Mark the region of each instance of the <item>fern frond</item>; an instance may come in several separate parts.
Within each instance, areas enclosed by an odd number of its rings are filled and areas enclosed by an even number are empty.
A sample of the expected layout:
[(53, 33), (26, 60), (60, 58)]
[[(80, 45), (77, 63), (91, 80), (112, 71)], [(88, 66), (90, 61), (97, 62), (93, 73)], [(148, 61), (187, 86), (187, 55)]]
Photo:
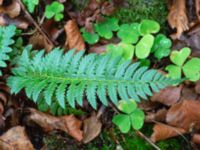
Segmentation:
[[(7, 66), (5, 61), (9, 60), (10, 59), (8, 55), (8, 52), (9, 54), (12, 50), (13, 49), (9, 46), (14, 43), (14, 40), (12, 39), (15, 34), (16, 27), (12, 25), (4, 27), (0, 27), (0, 67), (3, 68)], [(2, 74), (1, 69), (0, 71), (0, 77)]]
[(84, 56), (84, 50), (75, 54), (75, 50), (70, 50), (65, 54), (61, 49), (57, 48), (44, 56), (44, 51), (38, 51), (33, 58), (29, 57), (27, 51), (25, 50), (22, 55), (17, 68), (13, 69), (13, 76), (8, 78), (8, 85), (10, 86), (12, 93), (18, 93), (20, 90), (25, 89), (27, 96), (37, 102), (39, 95), (43, 97), (44, 101), (49, 105), (51, 105), (53, 96), (57, 99), (57, 102), (63, 109), (67, 103), (74, 108), (77, 102), (81, 106), (85, 95), (89, 103), (93, 108), (97, 109), (97, 97), (104, 105), (108, 105), (108, 98), (115, 104), (117, 104), (119, 99), (129, 100), (130, 98), (140, 102), (140, 98), (147, 99), (148, 96), (151, 96), (154, 91), (158, 92), (161, 89), (173, 84), (174, 81), (155, 70), (151, 69), (149, 71), (147, 67), (141, 67), (139, 63), (135, 63), (133, 64), (129, 61), (122, 63), (120, 58), (112, 58), (109, 54), (103, 55), (91, 54)]

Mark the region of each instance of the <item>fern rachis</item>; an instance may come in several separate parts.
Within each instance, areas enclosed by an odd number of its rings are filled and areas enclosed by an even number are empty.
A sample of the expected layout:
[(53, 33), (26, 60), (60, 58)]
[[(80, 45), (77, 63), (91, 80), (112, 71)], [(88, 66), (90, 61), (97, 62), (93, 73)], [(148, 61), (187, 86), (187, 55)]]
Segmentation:
[[(107, 94), (113, 103), (117, 104), (119, 98), (126, 100), (130, 98), (140, 101), (140, 97), (147, 98), (147, 95), (151, 96), (153, 91), (157, 91), (169, 85), (173, 84), (173, 80), (152, 69), (150, 70), (146, 67), (140, 67), (140, 63), (135, 63), (133, 64), (129, 61), (122, 63), (120, 57), (113, 58), (108, 54), (104, 55), (91, 54), (84, 56), (84, 50), (74, 54), (74, 50), (70, 50), (65, 55), (58, 47), (44, 56), (44, 51), (40, 51), (32, 58), (29, 57), (27, 50), (24, 51), (19, 62), (18, 67), (13, 69), (13, 76), (9, 77), (8, 84), (10, 86), (13, 93), (17, 93), (24, 88), (28, 97), (37, 102), (39, 95), (42, 95), (47, 104), (51, 105), (52, 97), (55, 96), (61, 107), (65, 108), (65, 103), (68, 102), (70, 106), (75, 107), (76, 102), (82, 106), (83, 97), (84, 93), (92, 107), (96, 109), (97, 105), (96, 101), (97, 97), (104, 105), (108, 105), (107, 98)], [(25, 49), (31, 49), (29, 47)]]

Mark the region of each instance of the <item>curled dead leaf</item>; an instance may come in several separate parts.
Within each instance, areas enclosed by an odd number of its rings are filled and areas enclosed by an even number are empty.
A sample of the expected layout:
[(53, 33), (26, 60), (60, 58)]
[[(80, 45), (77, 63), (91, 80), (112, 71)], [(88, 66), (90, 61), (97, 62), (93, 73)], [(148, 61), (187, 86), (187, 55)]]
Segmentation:
[(66, 34), (67, 39), (65, 45), (67, 48), (71, 49), (75, 48), (77, 51), (84, 50), (85, 48), (85, 43), (82, 37), (76, 22), (75, 20), (69, 20), (64, 27)]
[(85, 120), (84, 121), (83, 136), (84, 134), (83, 141), (85, 143), (87, 143), (91, 141), (99, 135), (101, 131), (102, 123), (101, 123), (96, 115), (97, 114), (93, 114), (90, 118), (88, 118)]
[(3, 150), (34, 150), (34, 148), (27, 135), (25, 131), (25, 128), (20, 126), (15, 126), (17, 127), (14, 127), (9, 130), (0, 137), (0, 149)]
[(153, 134), (151, 135), (151, 139), (153, 142), (157, 142), (158, 141), (167, 139), (173, 137), (186, 133), (187, 132), (183, 129), (182, 128), (178, 128), (162, 124), (155, 124), (153, 128)]
[(46, 40), (46, 38), (42, 37), (44, 36), (39, 33), (37, 32), (31, 36), (29, 40), (29, 44), (32, 44), (34, 49), (45, 49), (48, 53), (54, 46)]
[(29, 22), (22, 17), (19, 17), (12, 19), (8, 16), (5, 14), (0, 14), (0, 26), (3, 26), (12, 24), (16, 26), (18, 28), (23, 29), (27, 29), (29, 25)]
[(59, 130), (63, 131), (67, 133), (77, 140), (80, 141), (83, 139), (83, 134), (80, 128), (81, 128), (82, 122), (79, 120), (73, 115), (68, 115), (60, 117), (50, 116), (52, 115), (46, 114), (44, 113), (31, 108), (29, 110), (31, 114), (28, 116), (28, 120), (29, 122), (33, 122), (37, 124), (42, 127), (44, 131), (49, 132), (55, 130)]
[(156, 93), (151, 97), (151, 101), (158, 102), (159, 102), (165, 105), (170, 106), (178, 102), (180, 98), (181, 92), (183, 86), (182, 85), (178, 87), (169, 87), (162, 90), (158, 93)]
[(200, 101), (190, 100), (185, 100), (183, 101), (178, 103), (174, 105), (169, 109), (167, 113), (166, 120), (168, 124), (179, 128), (182, 128), (188, 131), (192, 128), (194, 128), (194, 127), (199, 129), (200, 127)]
[(188, 24), (188, 19), (186, 13), (186, 8), (185, 4), (186, 6), (185, 0), (174, 0), (169, 12), (168, 17), (167, 17), (169, 25), (174, 29), (175, 28), (177, 29), (176, 38), (178, 38), (179, 39), (182, 33), (187, 30), (189, 29)]
[(6, 6), (0, 6), (0, 13), (4, 13), (8, 15), (10, 18), (14, 18), (20, 15), (21, 8), (19, 3), (15, 0), (12, 0), (12, 3), (10, 5)]

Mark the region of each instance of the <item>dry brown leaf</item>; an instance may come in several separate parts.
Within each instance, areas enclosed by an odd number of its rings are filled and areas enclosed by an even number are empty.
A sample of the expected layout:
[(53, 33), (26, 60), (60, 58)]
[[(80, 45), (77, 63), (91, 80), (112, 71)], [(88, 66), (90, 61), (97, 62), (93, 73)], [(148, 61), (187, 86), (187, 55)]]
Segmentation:
[(12, 24), (16, 26), (18, 28), (23, 29), (27, 29), (29, 25), (29, 22), (24, 19), (23, 17), (19, 17), (12, 19), (6, 15), (4, 14), (0, 14), (0, 26), (8, 25)]
[(188, 24), (188, 19), (186, 13), (186, 8), (185, 4), (186, 6), (185, 0), (174, 0), (167, 18), (168, 20), (169, 25), (174, 29), (175, 28), (177, 29), (176, 38), (180, 38), (181, 34), (185, 31), (189, 29)]
[(0, 137), (0, 149), (3, 150), (34, 150), (34, 148), (32, 144), (27, 136), (26, 131), (25, 133), (25, 128), (20, 126), (15, 126), (17, 127), (14, 127), (9, 130)]
[(10, 5), (6, 6), (0, 6), (0, 13), (4, 13), (8, 15), (10, 18), (14, 18), (20, 15), (21, 8), (19, 3), (15, 0), (12, 0), (12, 3)]
[(168, 124), (177, 127), (182, 128), (188, 131), (192, 128), (194, 127), (196, 128), (200, 128), (200, 101), (189, 100), (185, 100), (183, 101), (178, 103), (174, 105), (168, 110), (166, 120)]
[(147, 113), (147, 115), (145, 117), (145, 122), (150, 122), (155, 121), (164, 122), (166, 117), (167, 111), (168, 110), (164, 108), (159, 110), (155, 113)]
[(199, 21), (200, 19), (200, 0), (195, 0), (195, 2), (196, 14)]
[(178, 128), (162, 124), (155, 124), (153, 128), (153, 134), (151, 135), (151, 139), (153, 142), (157, 142), (158, 141), (167, 139), (173, 137), (186, 133), (187, 132), (183, 129), (182, 128)]
[(155, 109), (159, 107), (161, 105), (159, 103), (155, 102), (142, 100), (139, 104), (138, 102), (138, 107), (146, 112), (146, 111), (150, 111)]
[(82, 37), (76, 22), (75, 20), (69, 20), (64, 27), (66, 33), (67, 39), (65, 45), (67, 48), (72, 49), (74, 48), (78, 51), (86, 49), (85, 48), (85, 43)]
[(49, 132), (55, 130), (59, 130), (63, 131), (67, 133), (79, 141), (81, 141), (83, 138), (83, 134), (80, 128), (81, 128), (82, 122), (75, 117), (74, 115), (70, 115), (59, 117), (52, 116), (36, 110), (31, 108), (29, 109), (31, 113), (28, 117), (28, 120), (34, 122), (43, 128), (44, 131)]
[(34, 49), (45, 49), (48, 53), (54, 46), (46, 40), (46, 38), (42, 37), (44, 36), (37, 32), (32, 36), (31, 36), (29, 40), (29, 44), (32, 44)]
[(101, 123), (96, 115), (97, 114), (93, 114), (89, 119), (88, 117), (85, 121), (84, 119), (84, 128), (83, 130), (84, 134), (83, 141), (84, 143), (88, 143), (89, 142), (95, 138), (99, 135), (101, 131), (102, 123)]
[(194, 134), (192, 138), (192, 142), (196, 144), (200, 144), (200, 134)]
[(165, 105), (170, 106), (178, 102), (180, 98), (181, 92), (183, 86), (178, 86), (180, 87), (169, 87), (162, 90), (158, 93), (156, 93), (151, 97), (151, 101), (158, 102), (159, 102)]
[(180, 101), (182, 101), (187, 99), (188, 100), (189, 99), (194, 100), (198, 100), (198, 94), (196, 93), (194, 88), (192, 88), (184, 87), (182, 91)]
[(195, 88), (195, 92), (199, 94), (200, 94), (200, 79), (196, 84)]

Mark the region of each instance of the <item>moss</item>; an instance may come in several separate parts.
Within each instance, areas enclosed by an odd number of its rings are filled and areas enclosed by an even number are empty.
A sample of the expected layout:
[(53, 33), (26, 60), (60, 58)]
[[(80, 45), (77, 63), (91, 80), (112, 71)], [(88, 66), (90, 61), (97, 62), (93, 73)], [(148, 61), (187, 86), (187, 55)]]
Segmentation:
[(166, 23), (167, 13), (168, 13), (167, 9), (167, 5), (165, 1), (166, 0), (127, 0), (127, 6), (125, 7), (119, 8), (113, 16), (117, 18), (121, 21), (121, 23), (139, 22), (143, 19), (149, 19), (156, 20), (161, 26), (162, 32), (164, 32), (167, 30)]

